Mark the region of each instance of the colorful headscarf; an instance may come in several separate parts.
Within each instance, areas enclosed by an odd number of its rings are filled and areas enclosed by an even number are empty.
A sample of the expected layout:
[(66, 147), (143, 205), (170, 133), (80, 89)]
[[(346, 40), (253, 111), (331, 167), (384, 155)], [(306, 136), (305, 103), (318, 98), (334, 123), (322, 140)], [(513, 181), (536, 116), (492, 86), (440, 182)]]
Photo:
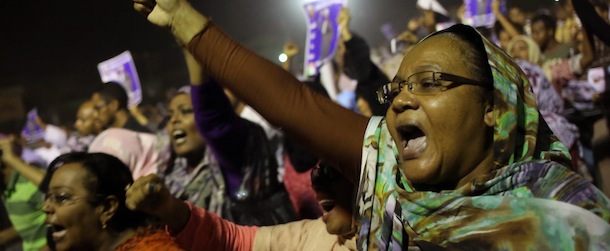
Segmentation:
[(398, 151), (383, 118), (375, 117), (371, 119), (365, 133), (361, 176), (357, 200), (357, 222), (359, 226), (358, 247), (363, 250), (406, 250), (410, 246), (435, 245), (466, 250), (577, 250), (581, 248), (592, 250), (610, 249), (610, 201), (590, 183), (566, 167), (570, 158), (568, 151), (558, 140), (540, 117), (535, 98), (527, 78), (510, 57), (471, 28), (463, 25), (457, 25), (442, 32), (462, 32), (481, 37), (494, 81), (494, 113), (495, 119), (493, 145), (495, 166), (489, 174), (476, 177), (469, 183), (455, 190), (437, 192), (417, 191), (409, 185), (399, 164)]

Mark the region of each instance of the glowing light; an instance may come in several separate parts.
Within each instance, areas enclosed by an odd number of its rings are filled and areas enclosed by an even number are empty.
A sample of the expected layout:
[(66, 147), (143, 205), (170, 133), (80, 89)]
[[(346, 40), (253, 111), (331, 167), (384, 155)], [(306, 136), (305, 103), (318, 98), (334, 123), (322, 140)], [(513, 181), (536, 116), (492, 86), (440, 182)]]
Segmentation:
[(281, 53), (278, 58), (280, 62), (284, 63), (285, 62), (287, 61), (287, 55), (285, 53)]

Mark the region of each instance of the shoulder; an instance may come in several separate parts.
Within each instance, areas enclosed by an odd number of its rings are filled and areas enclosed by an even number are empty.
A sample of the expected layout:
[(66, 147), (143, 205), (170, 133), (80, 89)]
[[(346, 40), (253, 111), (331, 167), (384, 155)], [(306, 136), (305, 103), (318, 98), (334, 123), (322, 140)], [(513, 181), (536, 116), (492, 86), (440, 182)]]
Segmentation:
[(176, 243), (173, 240), (164, 230), (157, 228), (144, 228), (146, 229), (139, 230), (139, 232), (116, 248), (115, 247), (115, 251), (140, 250), (152, 250), (165, 250), (170, 251), (185, 250)]
[(531, 161), (518, 164), (519, 171), (512, 174), (510, 178), (515, 185), (511, 192), (513, 196), (522, 197), (531, 197), (555, 200), (564, 202), (575, 205), (593, 212), (607, 221), (610, 220), (610, 200), (596, 187), (590, 182), (564, 165), (553, 161)]

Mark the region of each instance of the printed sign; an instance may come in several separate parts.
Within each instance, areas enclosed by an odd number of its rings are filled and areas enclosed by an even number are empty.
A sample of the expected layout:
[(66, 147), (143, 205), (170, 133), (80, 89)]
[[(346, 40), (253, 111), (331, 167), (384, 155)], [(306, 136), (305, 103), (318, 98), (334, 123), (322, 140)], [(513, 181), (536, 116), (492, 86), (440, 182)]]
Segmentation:
[(44, 129), (38, 122), (38, 118), (37, 109), (35, 108), (33, 109), (27, 113), (27, 120), (25, 125), (22, 131), (22, 136), (25, 138), (26, 142), (31, 143), (44, 139), (45, 130)]
[[(492, 11), (491, 6), (493, 0), (464, 0), (464, 4), (465, 10), (464, 15), (462, 18), (462, 22), (467, 25), (475, 27), (492, 27), (496, 20), (496, 18)], [(500, 10), (502, 13), (506, 13), (506, 4), (505, 0), (501, 0)]]
[(102, 82), (106, 83), (111, 82), (116, 82), (122, 85), (127, 92), (129, 100), (129, 106), (131, 107), (139, 104), (142, 100), (142, 92), (140, 82), (132, 55), (129, 51), (126, 51), (112, 58), (98, 64), (98, 70), (100, 74)]
[(304, 5), (304, 9), (308, 25), (308, 32), (306, 38), (305, 58), (304, 67), (305, 65), (304, 73), (307, 77), (316, 75), (320, 66), (325, 62), (331, 59), (335, 52), (339, 41), (340, 32), (337, 21), (340, 10), (347, 4), (345, 0), (318, 0), (313, 2), (309, 2)]

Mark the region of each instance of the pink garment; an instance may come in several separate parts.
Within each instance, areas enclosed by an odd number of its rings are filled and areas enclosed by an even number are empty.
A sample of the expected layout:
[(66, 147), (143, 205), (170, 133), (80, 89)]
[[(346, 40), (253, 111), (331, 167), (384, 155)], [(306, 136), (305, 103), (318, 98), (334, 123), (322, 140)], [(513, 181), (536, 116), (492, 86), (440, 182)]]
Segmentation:
[(194, 207), (190, 202), (184, 202), (189, 206), (190, 212), (190, 216), (187, 224), (181, 232), (174, 235), (176, 242), (187, 250), (205, 250), (228, 251), (249, 251), (253, 249), (254, 239), (258, 229), (256, 226), (239, 226), (201, 208)]
[(203, 209), (195, 207), (190, 202), (184, 202), (189, 206), (190, 216), (187, 224), (182, 231), (174, 236), (176, 242), (187, 250), (246, 251), (279, 251), (290, 250), (313, 251), (351, 251), (356, 250), (355, 237), (342, 242), (338, 236), (327, 233), (325, 224), (321, 218), (314, 220), (302, 220), (279, 225), (259, 227), (253, 226), (239, 226)]
[(316, 194), (312, 187), (311, 180), (311, 169), (303, 173), (298, 173), (294, 168), (289, 157), (285, 154), (284, 159), (285, 174), (284, 172), (284, 185), (289, 194), (291, 201), (299, 219), (315, 219), (322, 216), (323, 211), (316, 198)]
[(158, 167), (163, 161), (159, 153), (156, 149), (157, 140), (155, 135), (147, 133), (137, 132), (121, 128), (109, 128), (98, 135), (93, 141), (89, 147), (88, 152), (99, 152), (109, 154), (118, 158), (130, 168), (134, 180), (145, 175), (157, 173)]

